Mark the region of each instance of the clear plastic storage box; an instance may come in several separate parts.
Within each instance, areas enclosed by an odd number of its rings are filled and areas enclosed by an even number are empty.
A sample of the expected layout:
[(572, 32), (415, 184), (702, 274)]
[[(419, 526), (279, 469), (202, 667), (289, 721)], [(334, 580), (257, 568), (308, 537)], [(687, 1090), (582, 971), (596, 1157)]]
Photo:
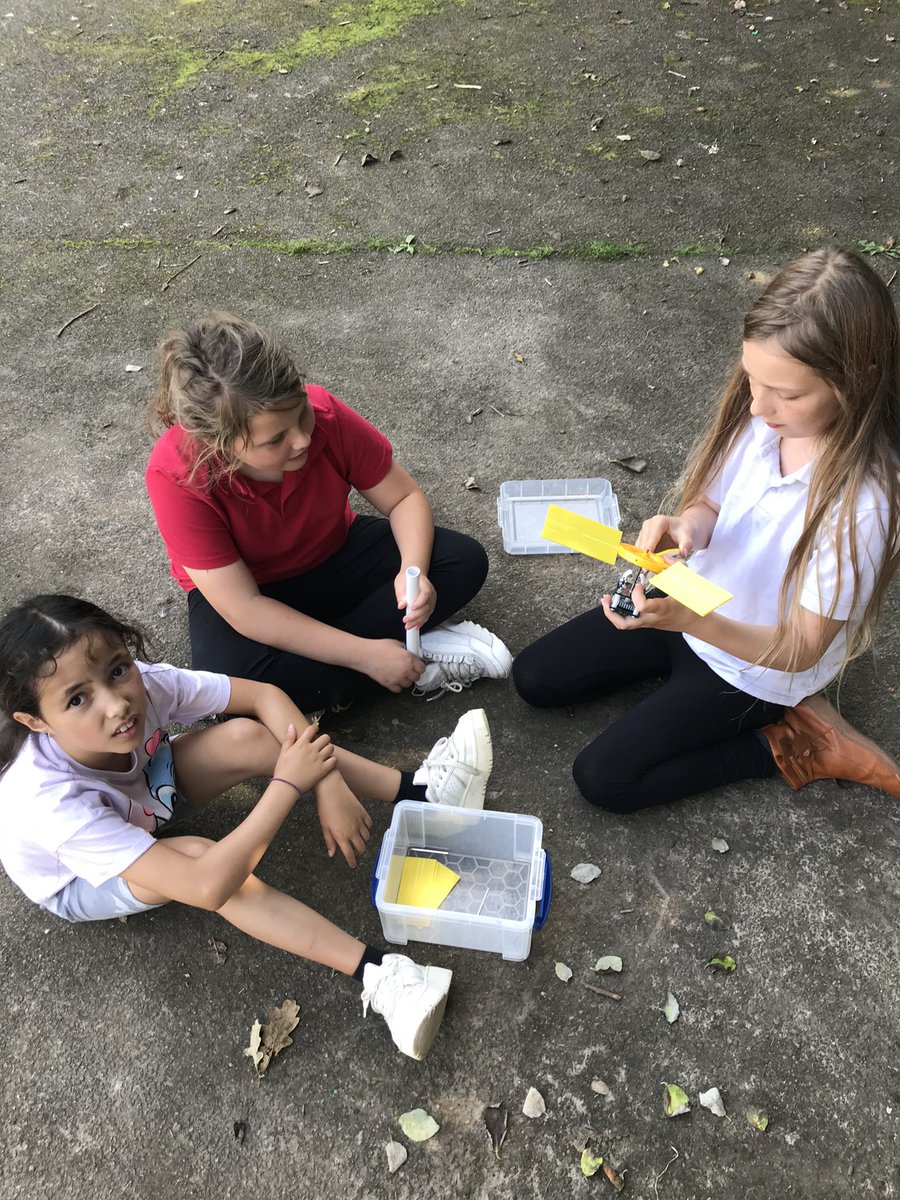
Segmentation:
[[(372, 903), (377, 907), (386, 941), (400, 946), (412, 941), (499, 953), (504, 959), (522, 961), (529, 955), (533, 929), (543, 927), (552, 894), (552, 879), (546, 854), (542, 847), (542, 822), (537, 818), (523, 814), (453, 808), (415, 801), (397, 802), (390, 827), (384, 837), (372, 881)], [(439, 909), (420, 908), (396, 903), (404, 861), (410, 855), (434, 857), (461, 877)]]
[(504, 549), (511, 554), (541, 554), (574, 553), (570, 549), (545, 540), (541, 534), (549, 506), (556, 504), (608, 526), (618, 527), (620, 516), (617, 498), (609, 481), (605, 479), (567, 479), (563, 480), (529, 480), (502, 482), (497, 503), (498, 523), (502, 531)]

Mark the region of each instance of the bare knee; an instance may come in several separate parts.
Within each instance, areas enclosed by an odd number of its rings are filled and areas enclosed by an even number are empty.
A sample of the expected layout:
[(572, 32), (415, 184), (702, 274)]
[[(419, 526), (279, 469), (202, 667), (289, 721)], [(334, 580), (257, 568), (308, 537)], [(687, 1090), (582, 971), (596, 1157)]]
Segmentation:
[(192, 858), (199, 858), (216, 843), (211, 839), (194, 835), (177, 835), (163, 839), (166, 846)]

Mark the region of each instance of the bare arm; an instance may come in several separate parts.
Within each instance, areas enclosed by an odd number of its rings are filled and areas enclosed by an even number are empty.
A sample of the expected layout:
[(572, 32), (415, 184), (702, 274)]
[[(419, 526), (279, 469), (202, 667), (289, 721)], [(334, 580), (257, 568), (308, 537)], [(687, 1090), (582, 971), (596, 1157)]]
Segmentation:
[[(331, 771), (313, 785), (316, 797), (317, 811), (328, 855), (333, 856), (339, 849), (350, 866), (356, 866), (356, 855), (363, 853), (371, 831), (371, 819), (338, 770)], [(264, 725), (278, 742), (283, 743), (290, 725), (302, 731), (310, 724), (306, 717), (280, 688), (257, 681), (231, 677), (231, 694), (225, 713), (254, 716)]]
[(645, 521), (636, 542), (637, 547), (650, 551), (676, 549), (685, 557), (695, 551), (708, 547), (719, 513), (719, 507), (705, 497), (676, 516), (660, 514)]
[(742, 660), (778, 670), (799, 672), (813, 668), (845, 623), (801, 608), (792, 639), (800, 651), (796, 661), (791, 662), (790, 647), (773, 651), (767, 650), (776, 632), (776, 627), (737, 622), (716, 612), (700, 617), (680, 603), (669, 598), (646, 600), (639, 584), (634, 590), (633, 597), (640, 617), (623, 619), (610, 609), (610, 596), (603, 596), (602, 604), (607, 618), (620, 630), (656, 628), (689, 634)]
[(235, 829), (197, 858), (189, 858), (161, 840), (150, 848), (121, 875), (127, 882), (177, 901), (213, 911), (218, 910), (240, 888), (256, 867), (278, 830), (298, 800), (300, 792), (318, 784), (335, 766), (334, 748), (327, 736), (319, 735), (315, 727), (308, 726), (299, 737), (292, 725), (282, 742), (282, 747), (274, 773), (296, 784), (272, 781), (255, 806)]
[(385, 477), (378, 485), (361, 493), (382, 515), (388, 518), (401, 556), (400, 570), (394, 581), (399, 609), (406, 607), (405, 588), (405, 574), (408, 567), (415, 566), (421, 570), (419, 597), (404, 618), (406, 628), (418, 628), (431, 616), (436, 598), (435, 591), (426, 574), (432, 555), (434, 527), (432, 509), (424, 492), (406, 471), (394, 461)]

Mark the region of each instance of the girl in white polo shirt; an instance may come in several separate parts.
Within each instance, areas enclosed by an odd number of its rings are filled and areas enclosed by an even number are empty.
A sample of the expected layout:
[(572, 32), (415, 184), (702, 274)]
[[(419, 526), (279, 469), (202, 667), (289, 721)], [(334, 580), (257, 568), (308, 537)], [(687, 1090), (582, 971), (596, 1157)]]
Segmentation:
[(843, 720), (819, 692), (871, 643), (880, 608), (900, 557), (900, 331), (891, 296), (875, 271), (855, 253), (830, 246), (805, 255), (781, 271), (745, 317), (743, 350), (711, 424), (680, 481), (676, 515), (658, 515), (644, 522), (636, 545), (647, 550), (670, 549), (735, 596), (722, 610), (700, 618), (670, 597), (647, 599), (641, 586), (634, 588), (635, 617), (613, 612), (608, 594), (597, 607), (543, 637), (519, 655), (512, 671), (519, 694), (535, 707), (566, 705), (607, 694), (637, 680), (662, 676), (663, 684), (583, 749), (574, 763), (574, 779), (587, 800), (612, 812), (628, 812), (740, 780), (782, 773), (795, 789), (815, 779), (842, 778), (869, 784), (900, 798), (900, 766)]

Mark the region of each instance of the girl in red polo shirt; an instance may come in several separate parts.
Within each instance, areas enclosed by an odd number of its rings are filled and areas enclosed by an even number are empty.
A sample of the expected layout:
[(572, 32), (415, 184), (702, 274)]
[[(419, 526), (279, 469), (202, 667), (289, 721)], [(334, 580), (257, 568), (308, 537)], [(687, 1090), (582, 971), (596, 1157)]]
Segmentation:
[[(166, 430), (151, 453), (146, 476), (148, 491), (176, 580), (187, 593), (193, 667), (275, 683), (304, 711), (346, 704), (358, 696), (415, 685), (419, 693), (462, 689), (479, 677), (504, 678), (510, 673), (511, 656), (499, 638), (472, 622), (446, 623), (482, 587), (489, 566), (484, 548), (471, 537), (434, 526), (428, 499), (409, 474), (393, 460), (388, 438), (324, 388), (306, 383), (286, 350), (269, 334), (236, 315), (212, 313), (167, 336), (161, 347), (162, 381), (153, 414)], [(410, 565), (421, 568), (419, 596), (406, 612), (405, 575)], [(356, 516), (347, 501), (353, 487), (382, 515)], [(421, 629), (421, 658), (406, 650), (403, 637), (408, 629)]]

